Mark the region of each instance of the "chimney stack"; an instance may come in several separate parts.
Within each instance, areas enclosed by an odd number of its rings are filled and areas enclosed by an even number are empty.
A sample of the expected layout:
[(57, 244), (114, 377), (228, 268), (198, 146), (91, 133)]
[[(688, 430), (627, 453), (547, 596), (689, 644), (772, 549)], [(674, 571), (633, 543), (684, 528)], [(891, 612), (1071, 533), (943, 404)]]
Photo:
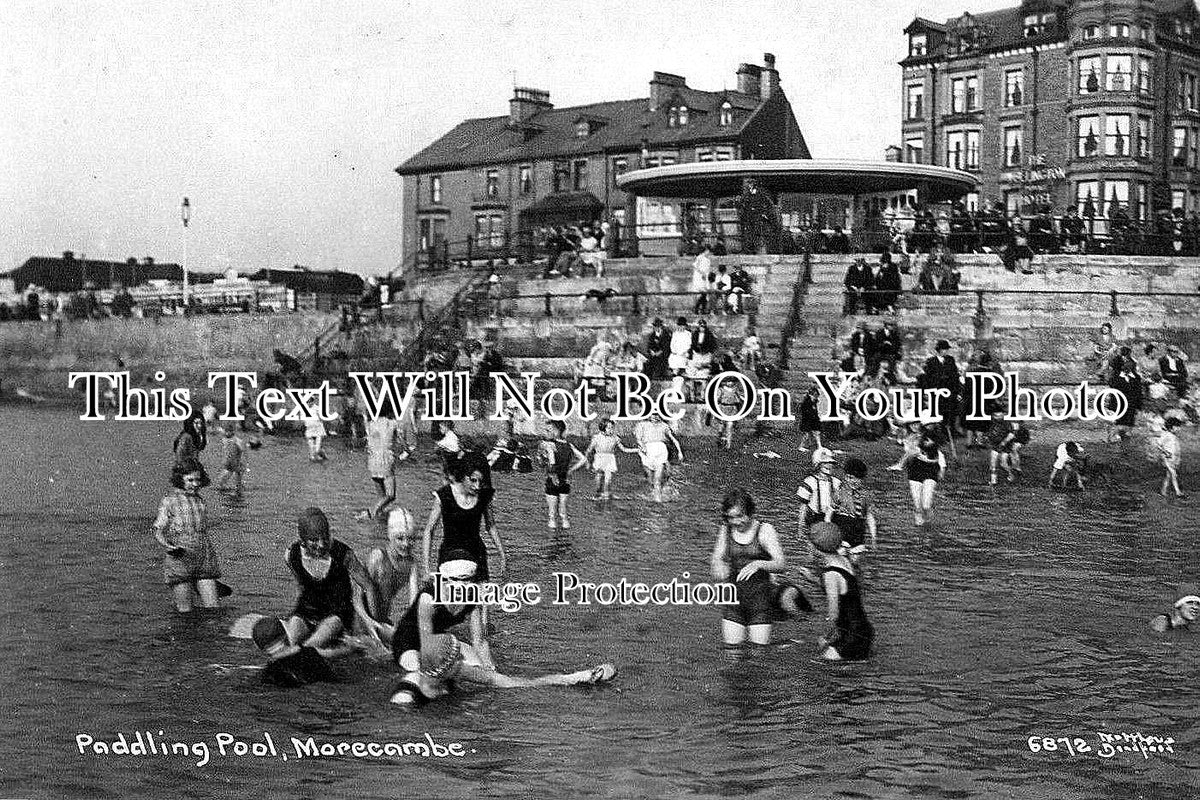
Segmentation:
[(510, 100), (510, 124), (523, 123), (542, 111), (554, 108), (550, 102), (549, 91), (525, 87), (515, 87), (513, 96)]
[(739, 93), (756, 96), (760, 95), (761, 78), (762, 68), (748, 63), (742, 63), (737, 70), (737, 89)]
[(779, 89), (779, 74), (775, 66), (775, 56), (770, 53), (764, 53), (763, 58), (764, 66), (762, 71), (760, 81), (760, 95), (763, 100), (770, 98)]
[(675, 74), (655, 71), (650, 82), (650, 111), (655, 111), (661, 108), (676, 88), (686, 88), (686, 78)]

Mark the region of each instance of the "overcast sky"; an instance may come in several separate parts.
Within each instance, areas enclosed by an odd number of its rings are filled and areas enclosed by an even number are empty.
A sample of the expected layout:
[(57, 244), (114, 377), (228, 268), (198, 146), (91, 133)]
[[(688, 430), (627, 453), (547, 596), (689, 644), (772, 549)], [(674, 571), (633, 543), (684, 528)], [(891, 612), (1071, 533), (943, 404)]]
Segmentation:
[(884, 146), (899, 140), (899, 60), (904, 54), (903, 28), (916, 15), (937, 19), (1017, 5), (993, 0), (757, 0), (720, 2), (571, 0), (383, 2), (208, 2), (201, 0), (90, 3), (6, 0), (0, 3), (0, 95), (6, 102), (0, 121), (0, 272), (17, 267), (30, 255), (56, 255), (67, 249), (101, 259), (153, 256), (160, 261), (182, 261), (181, 198), (192, 200), (189, 267), (204, 271), (302, 265), (374, 274), (389, 271), (400, 260), (400, 181), (393, 168), (464, 118), (505, 114), (513, 83), (549, 90), (556, 106), (646, 96), (653, 70), (677, 73), (702, 90), (736, 86), (735, 67), (774, 52), (783, 84), (814, 157), (882, 158)]

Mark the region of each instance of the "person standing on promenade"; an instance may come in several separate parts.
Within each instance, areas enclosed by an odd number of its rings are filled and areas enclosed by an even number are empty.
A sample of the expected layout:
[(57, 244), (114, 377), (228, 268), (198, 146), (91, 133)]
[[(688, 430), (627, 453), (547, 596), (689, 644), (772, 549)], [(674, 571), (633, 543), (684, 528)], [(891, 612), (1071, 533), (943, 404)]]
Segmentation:
[(672, 332), (666, 329), (661, 318), (654, 318), (647, 342), (647, 354), (646, 373), (651, 380), (664, 380), (669, 377), (668, 358), (672, 336)]

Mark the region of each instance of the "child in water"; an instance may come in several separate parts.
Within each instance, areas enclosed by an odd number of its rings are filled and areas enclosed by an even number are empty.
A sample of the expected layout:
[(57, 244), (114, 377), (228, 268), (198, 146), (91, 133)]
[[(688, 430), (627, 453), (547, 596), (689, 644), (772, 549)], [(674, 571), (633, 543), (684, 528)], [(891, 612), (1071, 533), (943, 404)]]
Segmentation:
[(590, 462), (595, 478), (596, 499), (611, 499), (612, 481), (618, 469), (615, 453), (619, 449), (627, 454), (639, 452), (638, 448), (630, 448), (622, 444), (619, 437), (611, 432), (613, 423), (609, 417), (603, 415), (598, 422), (598, 431), (592, 438), (583, 455), (585, 459)]
[(163, 564), (165, 583), (171, 588), (177, 612), (186, 613), (192, 610), (193, 591), (198, 595), (202, 606), (208, 608), (218, 607), (220, 594), (229, 592), (218, 580), (221, 574), (214, 549), (207, 532), (207, 507), (199, 492), (204, 480), (203, 471), (198, 463), (181, 465), (172, 472), (172, 483), (176, 490), (162, 499), (154, 525), (154, 536), (166, 550)]
[(1159, 461), (1165, 469), (1162, 485), (1159, 493), (1166, 498), (1169, 487), (1173, 488), (1177, 497), (1186, 497), (1179, 488), (1178, 479), (1178, 471), (1181, 460), (1181, 449), (1178, 437), (1173, 430), (1181, 424), (1179, 418), (1169, 417), (1164, 422), (1164, 430), (1160, 435), (1158, 441), (1158, 449)]
[(862, 601), (861, 589), (852, 564), (841, 552), (842, 534), (836, 525), (826, 522), (815, 524), (810, 533), (810, 540), (825, 562), (820, 576), (827, 600), (826, 622), (830, 627), (826, 634), (819, 638), (820, 657), (827, 660), (863, 660), (868, 657), (873, 638), (873, 628), (866, 616)]
[(1196, 586), (1188, 584), (1180, 587), (1176, 600), (1169, 612), (1155, 617), (1150, 621), (1151, 628), (1155, 631), (1161, 633), (1178, 629), (1189, 629), (1200, 613), (1200, 591)]
[(917, 526), (925, 525), (932, 511), (937, 484), (945, 477), (946, 459), (939, 446), (931, 426), (927, 426), (922, 434), (918, 451), (907, 459), (905, 466), (914, 508), (914, 519)]
[(864, 484), (868, 469), (865, 462), (858, 458), (852, 457), (847, 460), (844, 469), (845, 476), (835, 494), (834, 501), (826, 520), (835, 524), (841, 532), (844, 542), (850, 545), (851, 560), (856, 560), (856, 556), (867, 549), (866, 538), (870, 536), (870, 548), (874, 549), (877, 544), (877, 524), (872, 508), (870, 493)]
[(997, 410), (993, 415), (992, 422), (987, 434), (990, 450), (990, 471), (989, 484), (996, 485), (998, 481), (998, 468), (1003, 467), (1006, 473), (1007, 481), (1011, 483), (1022, 473), (1020, 452), (1023, 446), (1028, 443), (1030, 437), (1029, 432), (1019, 421), (1010, 421), (1005, 418), (1003, 410)]
[(1083, 472), (1085, 467), (1086, 459), (1082, 446), (1075, 442), (1061, 442), (1056, 451), (1056, 459), (1052, 467), (1048, 487), (1052, 489), (1056, 488), (1056, 478), (1062, 473), (1062, 481), (1061, 488), (1065, 490), (1073, 479), (1077, 489), (1082, 490), (1084, 486)]
[(547, 528), (555, 529), (560, 522), (563, 530), (571, 527), (568, 515), (568, 503), (571, 487), (568, 479), (571, 473), (587, 465), (587, 459), (565, 438), (566, 424), (560, 420), (551, 420), (549, 424), (551, 435), (541, 443), (541, 453), (546, 467), (545, 492), (548, 515)]
[(310, 411), (310, 415), (305, 420), (305, 436), (309, 449), (310, 461), (317, 462), (327, 460), (327, 457), (322, 448), (323, 440), (327, 432), (323, 421)]
[(244, 461), (245, 441), (237, 435), (237, 430), (233, 423), (228, 423), (224, 429), (224, 456), (223, 471), (218, 481), (217, 487), (219, 491), (223, 491), (229, 478), (235, 478), (234, 491), (234, 497), (241, 497), (243, 489), (243, 475), (245, 467)]

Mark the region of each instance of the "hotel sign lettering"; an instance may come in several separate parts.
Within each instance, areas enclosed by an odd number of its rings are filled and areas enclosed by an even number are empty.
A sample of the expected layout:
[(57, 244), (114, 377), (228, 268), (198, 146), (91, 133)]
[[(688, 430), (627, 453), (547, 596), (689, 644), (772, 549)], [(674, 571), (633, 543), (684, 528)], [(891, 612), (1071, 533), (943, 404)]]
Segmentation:
[(1065, 170), (1060, 167), (1050, 165), (1044, 153), (1027, 157), (1025, 165), (1023, 169), (1005, 172), (1000, 174), (1000, 182), (1020, 184), (1029, 193), (1049, 191), (1054, 185), (1061, 183), (1066, 179)]

